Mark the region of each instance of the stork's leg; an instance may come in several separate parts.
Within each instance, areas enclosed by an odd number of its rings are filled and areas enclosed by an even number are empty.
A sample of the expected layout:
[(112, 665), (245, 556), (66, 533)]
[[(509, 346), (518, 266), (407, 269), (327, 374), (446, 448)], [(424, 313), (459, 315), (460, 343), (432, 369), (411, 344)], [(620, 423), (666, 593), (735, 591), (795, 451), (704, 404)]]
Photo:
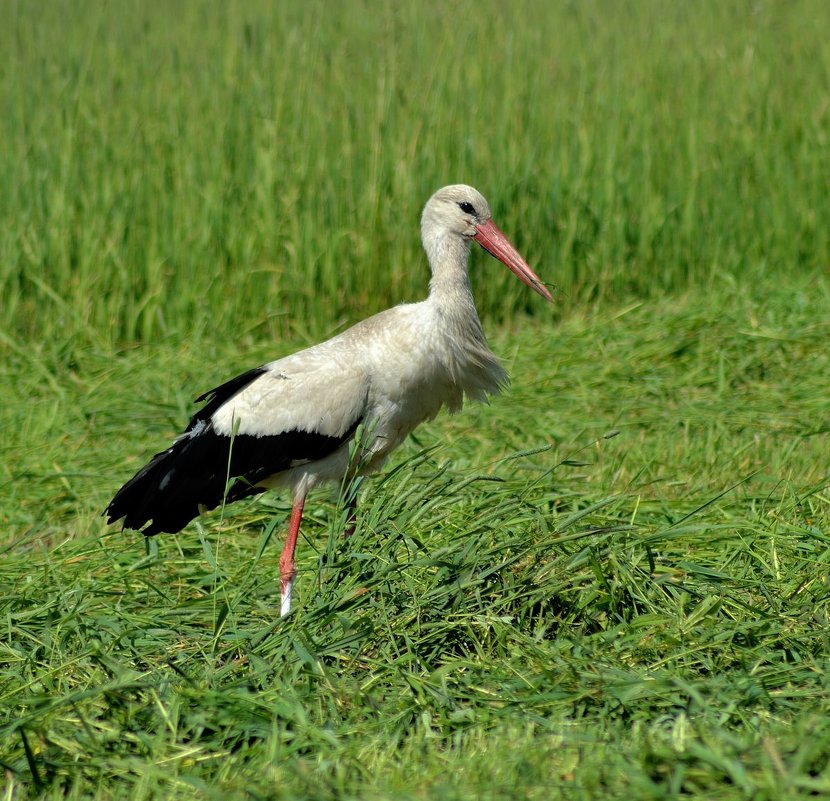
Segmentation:
[(285, 616), (290, 612), (292, 599), (292, 589), (296, 573), (295, 564), (295, 551), (304, 507), (305, 495), (300, 495), (295, 499), (291, 514), (288, 532), (280, 559), (281, 587), (281, 617)]
[(356, 527), (357, 494), (355, 493), (347, 503), (346, 506), (348, 513), (346, 524), (344, 531), (344, 537), (349, 538), (355, 533)]

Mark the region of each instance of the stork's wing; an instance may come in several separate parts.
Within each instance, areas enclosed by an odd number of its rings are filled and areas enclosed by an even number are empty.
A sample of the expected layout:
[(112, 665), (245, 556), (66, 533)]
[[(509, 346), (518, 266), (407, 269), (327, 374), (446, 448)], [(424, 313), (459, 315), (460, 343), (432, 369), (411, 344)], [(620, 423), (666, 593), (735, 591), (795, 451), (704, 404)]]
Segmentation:
[(261, 366), (250, 370), (202, 394), (195, 399), (195, 403), (207, 402), (194, 416), (187, 427), (186, 432), (191, 430), (201, 420), (208, 420), (225, 403), (260, 376), (267, 372), (267, 367)]
[(112, 523), (123, 517), (125, 527), (141, 530), (148, 535), (179, 531), (204, 508), (213, 509), (225, 499), (231, 502), (262, 491), (257, 484), (294, 466), (323, 459), (353, 436), (365, 412), (367, 385), (364, 377), (342, 365), (340, 359), (322, 358), (310, 348), (305, 359), (291, 357), (247, 372), (199, 397), (208, 403), (194, 415), (183, 434), (166, 450), (158, 454), (119, 490), (105, 512)]
[(267, 438), (289, 431), (301, 431), (339, 437), (364, 415), (370, 382), (369, 377), (352, 356), (335, 341), (320, 345), (266, 365), (258, 371), (250, 371), (203, 396), (210, 399), (207, 405), (193, 420), (209, 419), (217, 433), (229, 435), (233, 432)]

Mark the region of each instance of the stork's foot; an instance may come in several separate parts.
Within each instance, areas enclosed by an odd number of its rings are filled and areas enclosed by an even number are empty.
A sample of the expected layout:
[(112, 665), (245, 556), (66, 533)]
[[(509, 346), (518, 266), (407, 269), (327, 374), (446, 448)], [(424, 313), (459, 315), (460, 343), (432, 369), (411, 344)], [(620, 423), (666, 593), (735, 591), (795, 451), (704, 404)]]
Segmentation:
[(292, 577), (282, 582), (281, 591), (281, 596), (280, 617), (286, 617), (291, 610), (292, 600), (292, 596), (294, 577)]
[(294, 556), (303, 512), (304, 496), (300, 495), (294, 500), (288, 532), (280, 559), (281, 591), (281, 601), (280, 614), (282, 618), (288, 615), (291, 609), (293, 584), (296, 576), (295, 560)]

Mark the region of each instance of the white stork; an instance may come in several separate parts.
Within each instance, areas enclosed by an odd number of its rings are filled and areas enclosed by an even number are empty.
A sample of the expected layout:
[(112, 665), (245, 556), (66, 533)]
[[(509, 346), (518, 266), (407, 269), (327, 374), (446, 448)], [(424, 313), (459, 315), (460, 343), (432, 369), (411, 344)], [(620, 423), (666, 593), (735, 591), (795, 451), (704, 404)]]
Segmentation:
[[(422, 302), (400, 305), (370, 317), (325, 342), (251, 370), (200, 396), (196, 401), (205, 403), (171, 447), (157, 455), (119, 490), (105, 511), (109, 524), (123, 519), (123, 526), (151, 536), (161, 532), (178, 532), (203, 510), (279, 487), (287, 487), (293, 495), (293, 508), (281, 559), (281, 616), (290, 612), (295, 571), (294, 556), (306, 495), (319, 484), (377, 470), (392, 451), (421, 423), (434, 417), (444, 405), (453, 413), (461, 409), (464, 397), (481, 401), (507, 384), (507, 374), (488, 347), (474, 303), (468, 276), (469, 245), (473, 240), (506, 265), (520, 280), (551, 302), (551, 294), (495, 224), (485, 197), (468, 185), (450, 185), (439, 190), (428, 200), (421, 218), (421, 237), (432, 271), (429, 296)], [(352, 444), (360, 427), (357, 458)]]

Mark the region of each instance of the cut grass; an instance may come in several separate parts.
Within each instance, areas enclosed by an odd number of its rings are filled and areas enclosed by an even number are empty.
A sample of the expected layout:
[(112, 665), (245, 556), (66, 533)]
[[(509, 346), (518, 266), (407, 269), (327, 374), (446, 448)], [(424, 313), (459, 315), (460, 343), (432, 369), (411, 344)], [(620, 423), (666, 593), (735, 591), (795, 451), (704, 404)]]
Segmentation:
[[(88, 353), (75, 376), (60, 376), (61, 395), (51, 408), (29, 403), (14, 416), (33, 420), (18, 436), (44, 435), (38, 448), (10, 444), (19, 459), (6, 465), (4, 584), (1, 757), (10, 788), (51, 797), (449, 797), (640, 797), (797, 798), (830, 791), (828, 705), (828, 528), (826, 400), (824, 325), (830, 302), (824, 283), (802, 289), (718, 293), (570, 318), (554, 328), (534, 322), (495, 343), (502, 352), (516, 343), (511, 367), (517, 387), (490, 407), (475, 407), (420, 429), (384, 474), (365, 482), (357, 534), (343, 540), (344, 517), (324, 493), (311, 504), (300, 548), (297, 613), (279, 620), (277, 552), (288, 510), (287, 499), (275, 495), (207, 517), (178, 536), (143, 542), (137, 535), (105, 531), (98, 514), (119, 482), (186, 420), (181, 401), (223, 375), (194, 377), (203, 356), (180, 346), (110, 355)], [(5, 368), (30, 393), (49, 391), (20, 361)], [(140, 397), (147, 387), (159, 387), (155, 407)], [(797, 299), (810, 291), (809, 312)]]

